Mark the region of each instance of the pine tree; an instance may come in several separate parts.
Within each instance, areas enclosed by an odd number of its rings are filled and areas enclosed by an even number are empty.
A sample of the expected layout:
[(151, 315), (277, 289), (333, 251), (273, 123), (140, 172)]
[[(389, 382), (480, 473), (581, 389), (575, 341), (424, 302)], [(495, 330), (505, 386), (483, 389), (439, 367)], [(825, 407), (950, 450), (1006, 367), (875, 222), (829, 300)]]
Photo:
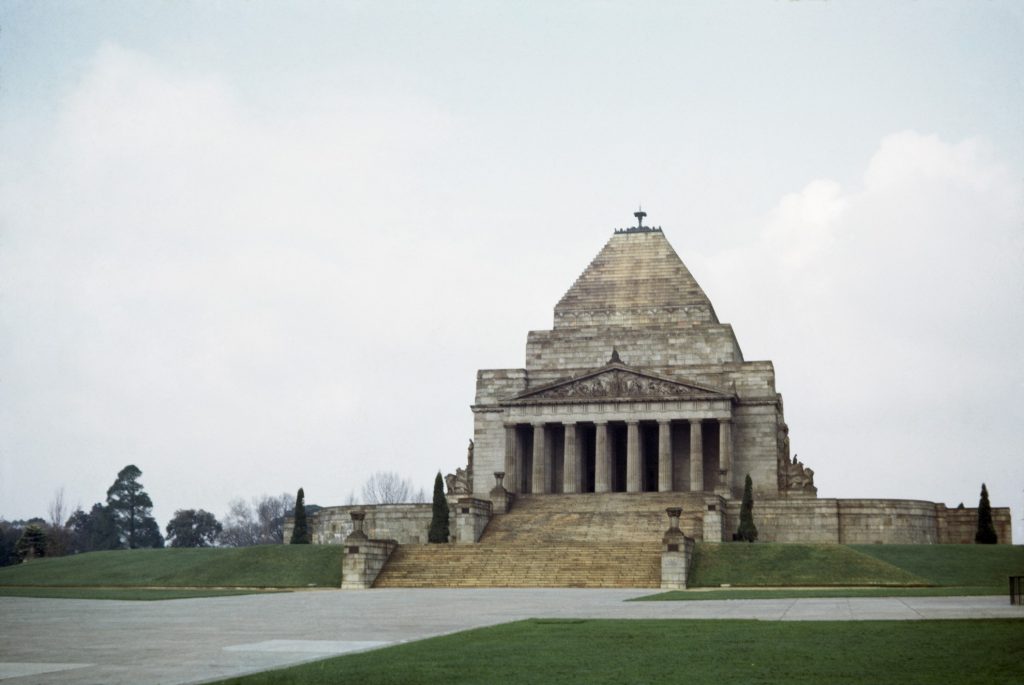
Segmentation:
[(758, 537), (758, 532), (752, 514), (753, 506), (752, 479), (748, 473), (745, 479), (745, 484), (740, 513), (740, 523), (737, 535), (737, 539), (749, 542), (755, 542)]
[(119, 472), (115, 481), (107, 492), (107, 507), (113, 519), (116, 532), (121, 544), (133, 549), (143, 547), (163, 547), (163, 539), (159, 532), (159, 528), (151, 514), (153, 504), (151, 498), (143, 489), (142, 485), (138, 480), (142, 473), (135, 465), (128, 465)]
[(438, 472), (435, 479), (431, 521), (428, 533), (428, 542), (433, 543), (445, 543), (449, 542), (450, 533), (448, 504), (444, 492), (443, 480), (440, 472)]
[(47, 538), (46, 533), (42, 526), (31, 524), (26, 527), (17, 543), (16, 550), (19, 557), (23, 560), (29, 560), (45, 556), (47, 544)]
[(986, 486), (983, 482), (978, 509), (978, 518), (977, 531), (975, 537), (975, 543), (980, 544), (997, 544), (997, 536), (992, 519), (990, 502)]
[(297, 493), (294, 512), (294, 524), (290, 541), (290, 544), (310, 544), (310, 535), (308, 530), (304, 500), (304, 490), (300, 487)]

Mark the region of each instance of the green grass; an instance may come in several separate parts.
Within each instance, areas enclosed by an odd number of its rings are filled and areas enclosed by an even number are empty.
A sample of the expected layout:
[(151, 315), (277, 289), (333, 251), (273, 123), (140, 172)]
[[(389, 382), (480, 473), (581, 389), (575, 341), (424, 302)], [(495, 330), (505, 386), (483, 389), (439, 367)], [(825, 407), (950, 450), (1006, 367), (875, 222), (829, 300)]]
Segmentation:
[(133, 588), (105, 588), (101, 587), (81, 588), (59, 587), (9, 587), (0, 586), (0, 597), (20, 597), (43, 598), (147, 601), (214, 597), (283, 592), (280, 590), (232, 590), (222, 589), (216, 590)]
[(590, 685), (639, 683), (656, 684), (744, 683), (801, 685), (899, 683), (903, 685), (943, 683), (999, 685), (1020, 683), (1024, 677), (1024, 620), (994, 620), (795, 622), (647, 620), (543, 621), (533, 620), (480, 629), (223, 681), (236, 685), (259, 685), (359, 683), (363, 685), (417, 685), (486, 683), (495, 685), (581, 683)]
[(851, 545), (852, 549), (903, 569), (939, 586), (985, 586), (996, 587), (1003, 591), (1008, 589), (1007, 577), (1011, 575), (1024, 575), (1024, 546), (1000, 545)]
[(336, 545), (266, 545), (243, 548), (157, 549), (121, 550), (89, 553), (65, 557), (36, 560), (14, 566), (0, 568), (0, 586), (93, 587), (194, 587), (239, 588), (339, 587), (343, 547)]
[(690, 587), (718, 587), (723, 584), (742, 586), (910, 586), (932, 584), (927, 580), (911, 572), (843, 545), (813, 544), (696, 544), (689, 581)]

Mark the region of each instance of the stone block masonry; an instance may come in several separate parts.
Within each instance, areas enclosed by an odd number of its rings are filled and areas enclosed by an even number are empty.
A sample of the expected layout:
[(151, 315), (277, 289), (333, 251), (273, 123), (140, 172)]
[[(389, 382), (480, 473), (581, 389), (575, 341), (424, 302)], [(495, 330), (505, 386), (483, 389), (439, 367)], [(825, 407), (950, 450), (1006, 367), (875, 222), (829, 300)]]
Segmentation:
[[(915, 500), (873, 499), (754, 499), (754, 521), (758, 528), (760, 541), (769, 542), (863, 544), (973, 544), (977, 521), (977, 508), (949, 509), (944, 504)], [(1010, 508), (994, 507), (992, 513), (1000, 544), (1012, 544)], [(740, 504), (736, 500), (727, 503), (727, 531), (738, 529)]]

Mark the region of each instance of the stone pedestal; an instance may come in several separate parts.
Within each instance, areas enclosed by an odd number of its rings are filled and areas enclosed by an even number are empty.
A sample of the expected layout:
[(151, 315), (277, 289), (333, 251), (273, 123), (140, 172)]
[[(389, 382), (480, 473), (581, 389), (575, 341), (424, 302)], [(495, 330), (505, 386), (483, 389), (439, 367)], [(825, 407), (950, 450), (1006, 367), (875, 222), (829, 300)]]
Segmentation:
[(346, 590), (370, 588), (398, 543), (392, 540), (369, 540), (363, 529), (365, 512), (351, 512), (353, 531), (344, 539), (345, 551), (343, 562), (341, 589)]
[(688, 574), (692, 560), (694, 543), (693, 539), (686, 537), (679, 527), (679, 518), (681, 514), (681, 508), (670, 508), (666, 510), (670, 520), (670, 527), (665, 533), (662, 540), (661, 569), (661, 589), (686, 589)]
[(491, 501), (469, 497), (459, 498), (456, 505), (455, 526), (455, 543), (460, 544), (473, 544), (478, 541), (490, 519), (492, 508)]
[(720, 496), (709, 496), (704, 498), (705, 505), (705, 509), (703, 513), (703, 542), (708, 543), (721, 542), (727, 540), (725, 528), (726, 522), (725, 500)]
[(505, 473), (499, 471), (494, 473), (496, 483), (494, 488), (489, 493), (489, 497), (492, 507), (492, 513), (497, 514), (505, 514), (511, 509), (514, 499), (514, 494), (506, 490), (503, 484)]

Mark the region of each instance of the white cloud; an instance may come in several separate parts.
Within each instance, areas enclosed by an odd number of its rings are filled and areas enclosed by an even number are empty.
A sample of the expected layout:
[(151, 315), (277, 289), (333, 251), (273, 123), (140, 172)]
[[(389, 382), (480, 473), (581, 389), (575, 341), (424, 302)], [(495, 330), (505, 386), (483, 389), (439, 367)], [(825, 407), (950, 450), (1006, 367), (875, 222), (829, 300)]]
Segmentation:
[[(700, 268), (723, 319), (733, 322), (748, 358), (774, 358), (796, 449), (817, 470), (821, 495), (911, 497), (970, 501), (982, 480), (1001, 482), (999, 502), (1018, 504), (1024, 473), (1011, 446), (1022, 441), (1019, 394), (1024, 385), (1024, 361), (1017, 347), (1022, 335), (1024, 194), (1019, 179), (1002, 165), (983, 141), (948, 142), (909, 130), (886, 137), (870, 160), (859, 187), (844, 188), (830, 179), (813, 180), (801, 191), (785, 196), (766, 220), (759, 242), (701, 261)], [(754, 330), (749, 323), (766, 320), (775, 324)]]

